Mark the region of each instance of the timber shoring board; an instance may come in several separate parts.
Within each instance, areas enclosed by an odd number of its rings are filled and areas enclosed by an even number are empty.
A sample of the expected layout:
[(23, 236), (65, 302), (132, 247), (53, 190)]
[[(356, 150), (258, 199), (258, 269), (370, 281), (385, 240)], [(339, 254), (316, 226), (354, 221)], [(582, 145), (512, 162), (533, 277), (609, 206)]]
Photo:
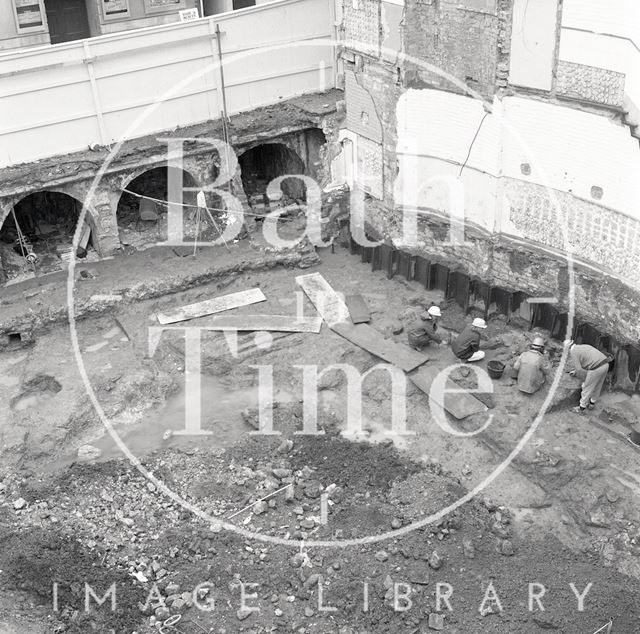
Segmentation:
[(351, 319), (354, 324), (369, 322), (371, 319), (370, 311), (363, 296), (359, 294), (354, 294), (345, 296), (345, 300)]
[(267, 300), (260, 288), (255, 288), (214, 298), (182, 307), (172, 312), (166, 313), (159, 313), (157, 316), (159, 323), (164, 325), (184, 321), (198, 317), (225, 311), (230, 309), (265, 301)]
[(335, 332), (351, 342), (372, 354), (398, 367), (406, 372), (410, 372), (428, 361), (427, 356), (414, 350), (407, 346), (385, 339), (382, 334), (367, 324), (352, 325), (347, 323), (340, 323), (331, 327)]
[(451, 379), (447, 379), (445, 386), (446, 390), (459, 390), (459, 392), (442, 395), (435, 393), (430, 395), (430, 389), (434, 379), (440, 371), (437, 367), (422, 368), (414, 375), (409, 377), (412, 383), (428, 396), (431, 396), (440, 405), (456, 419), (461, 420), (472, 414), (483, 412), (489, 408), (471, 394), (465, 391)]
[(348, 323), (349, 317), (349, 311), (345, 303), (320, 273), (316, 273), (318, 272), (295, 277), (295, 281), (303, 290), (315, 307), (318, 312), (331, 329), (335, 325), (343, 322)]
[(319, 317), (300, 317), (281, 315), (257, 315), (231, 314), (211, 317), (201, 322), (201, 327), (211, 330), (252, 331), (266, 331), (312, 333), (320, 333), (322, 321)]

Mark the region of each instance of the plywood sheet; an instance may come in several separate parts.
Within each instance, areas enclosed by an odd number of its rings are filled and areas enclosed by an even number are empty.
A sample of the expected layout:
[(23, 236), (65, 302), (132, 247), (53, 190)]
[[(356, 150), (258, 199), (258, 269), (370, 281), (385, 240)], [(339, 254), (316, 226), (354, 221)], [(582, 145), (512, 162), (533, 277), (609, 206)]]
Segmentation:
[(352, 325), (344, 322), (331, 327), (334, 331), (346, 339), (387, 362), (395, 365), (406, 372), (413, 370), (428, 361), (428, 357), (403, 344), (399, 344), (384, 338), (382, 334), (367, 324)]
[[(414, 375), (410, 377), (411, 382), (428, 396), (432, 396), (434, 400), (455, 418), (459, 420), (463, 419), (473, 414), (486, 411), (488, 408), (471, 394), (466, 392), (451, 393), (445, 394), (442, 399), (436, 394), (430, 395), (429, 392), (434, 379), (441, 370), (435, 367), (429, 367), (427, 368), (422, 368)], [(447, 379), (446, 386), (446, 390), (462, 390), (460, 386), (450, 379)]]
[(320, 273), (316, 273), (318, 272), (299, 276), (295, 278), (297, 284), (301, 287), (325, 322), (332, 328), (337, 324), (349, 321), (349, 312), (345, 303)]
[(315, 333), (320, 333), (322, 322), (320, 317), (306, 317), (298, 318), (294, 316), (278, 315), (247, 315), (233, 314), (227, 315), (213, 316), (199, 323), (201, 327), (212, 330), (249, 331), (269, 331)]
[(182, 307), (170, 313), (161, 313), (157, 315), (159, 323), (163, 324), (169, 324), (184, 321), (198, 317), (216, 313), (238, 307), (266, 301), (266, 298), (259, 288), (255, 288), (214, 298)]
[(355, 324), (369, 322), (371, 318), (369, 309), (363, 296), (359, 294), (345, 296), (345, 302), (349, 311), (351, 321)]

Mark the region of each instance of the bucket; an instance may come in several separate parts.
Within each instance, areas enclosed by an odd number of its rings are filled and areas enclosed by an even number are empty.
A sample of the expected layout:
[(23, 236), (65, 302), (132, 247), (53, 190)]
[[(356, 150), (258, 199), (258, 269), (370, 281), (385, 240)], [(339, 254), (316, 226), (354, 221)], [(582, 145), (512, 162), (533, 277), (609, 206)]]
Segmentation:
[(499, 361), (495, 360), (488, 361), (487, 367), (489, 376), (494, 379), (498, 379), (501, 378), (505, 369), (505, 364)]

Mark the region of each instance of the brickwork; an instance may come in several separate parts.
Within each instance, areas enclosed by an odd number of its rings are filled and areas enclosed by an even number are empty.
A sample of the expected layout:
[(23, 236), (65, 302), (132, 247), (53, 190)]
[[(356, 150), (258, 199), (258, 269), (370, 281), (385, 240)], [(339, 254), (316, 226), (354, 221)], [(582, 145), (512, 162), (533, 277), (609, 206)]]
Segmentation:
[(377, 57), (380, 51), (380, 2), (376, 0), (346, 0), (344, 4), (344, 34), (346, 41), (354, 44), (353, 48)]
[[(466, 232), (467, 245), (449, 244), (449, 226), (434, 215), (419, 221), (418, 246), (410, 247), (402, 242), (402, 215), (399, 209), (391, 213), (381, 204), (372, 201), (366, 209), (367, 231), (373, 238), (384, 241), (414, 255), (419, 255), (434, 263), (440, 263), (454, 270), (461, 271), (486, 283), (512, 291), (522, 291), (532, 296), (556, 296), (561, 301), (557, 307), (561, 312), (569, 310), (567, 261), (537, 248), (534, 243), (523, 244), (503, 235), (493, 235), (468, 225)], [(621, 343), (636, 343), (640, 337), (640, 323), (637, 317), (637, 307), (640, 303), (640, 292), (607, 275), (576, 263), (574, 269), (575, 318), (613, 336)]]
[[(640, 288), (640, 271), (637, 266), (640, 261), (640, 224), (637, 220), (602, 206), (582, 200), (564, 192), (554, 192), (560, 209), (566, 212), (566, 236), (577, 257), (589, 261), (626, 279)], [(557, 217), (556, 204), (543, 186), (507, 179), (504, 188), (510, 220), (526, 239), (561, 250), (565, 249), (564, 235), (562, 229), (563, 219)]]
[[(422, 3), (406, 2), (404, 37), (407, 56), (426, 61), (451, 75), (486, 97), (492, 97), (496, 86), (496, 75), (498, 68), (498, 46), (500, 34), (504, 27), (500, 20), (495, 2), (482, 3), (485, 12), (470, 7), (470, 3), (446, 2)], [(405, 73), (406, 86), (411, 87), (427, 86), (460, 92), (460, 88), (448, 80), (415, 64), (407, 63)], [(492, 10), (485, 13), (488, 6)]]
[[(103, 257), (116, 253), (121, 247), (116, 213), (122, 190), (136, 177), (152, 169), (166, 166), (166, 143), (160, 139), (165, 135), (155, 135), (126, 143), (102, 177), (90, 199), (89, 194), (97, 169), (106, 158), (107, 148), (103, 155), (92, 152), (66, 156), (63, 162), (56, 158), (33, 165), (23, 165), (2, 170), (0, 186), (0, 227), (15, 204), (32, 192), (47, 191), (64, 193), (82, 202), (89, 200), (87, 220), (92, 229), (92, 238), (99, 255)], [(306, 172), (323, 186), (329, 182), (331, 160), (338, 152), (338, 116), (334, 108), (326, 106), (338, 97), (337, 93), (323, 93), (316, 97), (305, 96), (302, 108), (294, 100), (278, 105), (279, 110), (286, 110), (288, 119), (276, 119), (274, 106), (231, 117), (231, 142), (237, 156), (250, 147), (266, 143), (282, 143), (296, 152), (304, 162)], [(184, 149), (184, 170), (190, 174), (197, 187), (215, 182), (220, 161), (218, 153), (207, 144), (186, 143)], [(216, 128), (219, 122), (209, 123), (181, 130), (173, 136), (212, 138), (222, 138), (222, 131)], [(234, 181), (238, 189), (237, 193), (242, 203), (246, 204), (246, 198), (239, 186), (241, 181), (237, 172)], [(326, 137), (327, 146), (323, 146)]]
[[(360, 91), (366, 93), (371, 102), (379, 126), (380, 134), (377, 138), (361, 126), (356, 127), (356, 131), (371, 140), (382, 144), (382, 155), (380, 160), (370, 164), (374, 171), (374, 178), (380, 163), (382, 168), (382, 179), (384, 186), (382, 193), (387, 205), (393, 206), (393, 184), (397, 175), (396, 151), (397, 139), (396, 105), (400, 96), (402, 89), (397, 80), (397, 71), (395, 66), (391, 64), (379, 63), (363, 58), (358, 71), (356, 65), (346, 63), (345, 75), (352, 71)], [(372, 148), (368, 144), (369, 154)]]
[(359, 80), (362, 81), (363, 77), (362, 73), (356, 74), (353, 70), (345, 69), (345, 87), (347, 111), (347, 128), (351, 131), (378, 143), (382, 142), (382, 126), (377, 111), (372, 92), (360, 85)]
[(501, 90), (507, 87), (509, 83), (509, 77), (510, 55), (512, 27), (513, 7), (512, 0), (499, 0), (498, 5), (498, 28), (496, 78), (496, 89)]
[(358, 149), (358, 174), (367, 177), (362, 179), (364, 190), (374, 197), (381, 200), (384, 196), (383, 159), (383, 153), (382, 144), (374, 142), (364, 137), (359, 137), (357, 145)]
[[(543, 186), (505, 177), (499, 180), (496, 224), (504, 233), (492, 234), (477, 226), (466, 226), (466, 245), (449, 244), (450, 234), (447, 222), (434, 214), (419, 221), (418, 244), (410, 246), (402, 243), (402, 215), (395, 205), (393, 190), (398, 171), (396, 150), (397, 134), (396, 109), (399, 97), (406, 88), (435, 88), (459, 93), (464, 91), (450, 81), (405, 60), (399, 68), (383, 59), (362, 58), (352, 55), (345, 66), (354, 71), (359, 90), (365, 90), (372, 100), (381, 128), (384, 199), (367, 198), (367, 231), (371, 237), (484, 280), (488, 284), (540, 296), (555, 295), (561, 299), (560, 309), (568, 309), (568, 265), (561, 255), (565, 245), (551, 199)], [(593, 201), (578, 199), (570, 193), (556, 192), (560, 208), (567, 213), (568, 237), (577, 258), (575, 281), (576, 317), (624, 341), (636, 343), (640, 335), (637, 307), (640, 302), (640, 275), (638, 271), (640, 223), (597, 203), (603, 192), (597, 187), (591, 187)], [(489, 100), (508, 89), (513, 0), (406, 0), (402, 28), (404, 53), (445, 71)], [(555, 92), (604, 105), (618, 105), (621, 87), (619, 74), (595, 69), (569, 67), (561, 63)], [(353, 35), (374, 26), (372, 5), (350, 0), (345, 4), (347, 32)], [(377, 174), (377, 158), (369, 141), (357, 155), (361, 164)], [(361, 11), (358, 20), (352, 13)]]
[(619, 108), (623, 108), (625, 81), (625, 75), (611, 70), (563, 61), (559, 61), (557, 66), (556, 91), (558, 95)]

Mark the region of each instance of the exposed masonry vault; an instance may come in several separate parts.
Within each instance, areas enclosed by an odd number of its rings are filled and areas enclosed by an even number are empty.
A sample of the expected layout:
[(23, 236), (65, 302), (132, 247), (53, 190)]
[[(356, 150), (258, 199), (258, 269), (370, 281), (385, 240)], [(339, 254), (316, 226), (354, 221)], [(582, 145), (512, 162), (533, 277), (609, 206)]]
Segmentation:
[[(122, 146), (92, 192), (93, 182), (109, 153), (108, 148), (48, 159), (32, 164), (16, 166), (3, 170), (0, 176), (0, 226), (17, 203), (31, 193), (45, 191), (67, 194), (86, 205), (88, 222), (93, 230), (93, 244), (102, 258), (120, 250), (117, 216), (118, 203), (123, 191), (131, 182), (144, 173), (167, 165), (167, 144), (163, 137), (180, 137), (202, 141), (185, 141), (182, 169), (191, 176), (196, 187), (203, 187), (215, 181), (221, 161), (218, 151), (206, 139), (223, 139), (222, 123), (214, 121), (189, 128), (129, 141)], [(336, 102), (342, 95), (337, 90), (315, 95), (309, 95), (233, 117), (229, 124), (229, 143), (237, 157), (260, 145), (275, 143), (285, 146), (299, 158), (304, 167), (304, 174), (314, 178), (322, 187), (329, 181), (330, 159), (338, 150), (328, 147), (337, 142), (335, 137)], [(236, 195), (246, 206), (239, 164), (231, 181)]]

